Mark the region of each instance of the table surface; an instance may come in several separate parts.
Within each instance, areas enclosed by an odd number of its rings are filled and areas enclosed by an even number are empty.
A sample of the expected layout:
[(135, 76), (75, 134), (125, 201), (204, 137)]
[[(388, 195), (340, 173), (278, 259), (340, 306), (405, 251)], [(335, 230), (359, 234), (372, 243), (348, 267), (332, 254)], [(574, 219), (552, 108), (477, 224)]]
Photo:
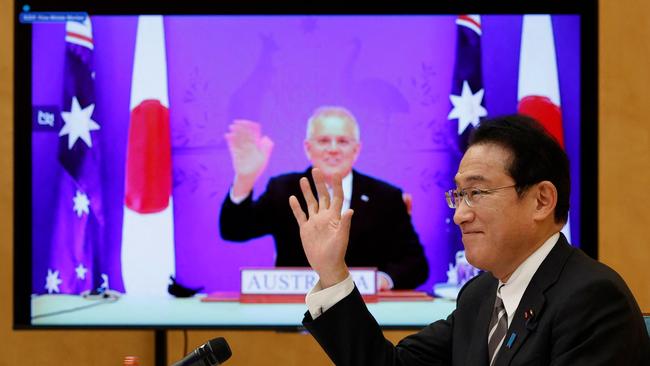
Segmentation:
[[(32, 324), (36, 326), (75, 326), (100, 327), (104, 326), (185, 327), (299, 327), (306, 309), (306, 304), (242, 304), (238, 302), (202, 302), (200, 295), (190, 298), (177, 298), (166, 296), (157, 298), (123, 295), (116, 299), (85, 299), (79, 295), (35, 295), (31, 301)], [(372, 303), (368, 305), (369, 310), (382, 326), (393, 327), (416, 328), (422, 327), (434, 321), (445, 318), (455, 309), (455, 301), (437, 298), (431, 301), (401, 301)]]

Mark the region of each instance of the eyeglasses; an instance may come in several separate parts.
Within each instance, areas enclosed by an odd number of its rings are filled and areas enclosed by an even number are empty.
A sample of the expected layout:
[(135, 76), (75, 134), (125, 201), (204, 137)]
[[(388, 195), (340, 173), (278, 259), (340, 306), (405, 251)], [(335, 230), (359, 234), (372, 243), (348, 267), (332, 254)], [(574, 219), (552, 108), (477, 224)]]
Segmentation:
[(459, 207), (462, 198), (469, 207), (476, 207), (484, 195), (488, 195), (502, 189), (511, 188), (517, 185), (510, 185), (491, 189), (481, 189), (472, 187), (461, 189), (450, 190), (445, 193), (446, 200), (449, 207), (453, 209)]

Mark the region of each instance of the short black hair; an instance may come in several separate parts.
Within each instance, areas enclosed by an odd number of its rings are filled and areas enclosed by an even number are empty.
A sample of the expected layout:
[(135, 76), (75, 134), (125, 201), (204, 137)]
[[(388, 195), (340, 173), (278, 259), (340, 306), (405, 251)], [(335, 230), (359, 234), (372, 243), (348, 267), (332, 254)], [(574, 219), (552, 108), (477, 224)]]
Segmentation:
[(542, 181), (549, 181), (556, 187), (558, 194), (558, 199), (554, 214), (556, 222), (561, 223), (568, 221), (570, 186), (570, 180), (569, 161), (566, 153), (557, 140), (548, 133), (540, 123), (533, 118), (521, 115), (511, 115), (482, 121), (470, 137), (468, 146), (484, 144), (496, 144), (511, 152), (512, 157), (506, 169), (515, 182), (515, 188), (520, 196), (531, 186)]

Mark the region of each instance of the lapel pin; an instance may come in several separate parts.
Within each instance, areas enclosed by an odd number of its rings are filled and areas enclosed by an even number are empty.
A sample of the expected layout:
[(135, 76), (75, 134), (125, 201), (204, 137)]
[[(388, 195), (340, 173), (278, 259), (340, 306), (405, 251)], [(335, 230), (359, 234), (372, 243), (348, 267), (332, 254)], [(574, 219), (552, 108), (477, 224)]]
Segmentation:
[(525, 325), (527, 329), (532, 331), (536, 328), (537, 324), (537, 322), (534, 318), (535, 313), (534, 313), (533, 309), (528, 309), (528, 310), (524, 312)]
[(528, 309), (528, 310), (524, 312), (524, 318), (525, 320), (529, 320), (533, 318), (534, 314), (534, 313), (533, 309)]
[(360, 198), (362, 201), (367, 202), (369, 201), (369, 197), (367, 195), (363, 194), (360, 197)]
[(508, 340), (507, 345), (508, 348), (511, 348), (517, 336), (516, 332), (512, 332), (512, 333)]

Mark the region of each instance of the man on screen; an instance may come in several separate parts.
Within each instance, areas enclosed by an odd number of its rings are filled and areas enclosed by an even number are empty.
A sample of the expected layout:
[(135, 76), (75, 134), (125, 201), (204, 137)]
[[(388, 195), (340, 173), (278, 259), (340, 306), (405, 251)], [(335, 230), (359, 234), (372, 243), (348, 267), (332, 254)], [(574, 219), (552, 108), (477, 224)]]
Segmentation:
[(482, 122), (475, 132), (455, 176), (456, 188), (446, 193), (449, 206), (455, 209), (454, 221), (460, 227), (468, 261), (473, 265), (486, 271), (467, 283), (459, 294), (455, 311), (446, 319), (433, 323), (394, 346), (385, 339), (350, 278), (344, 259), (353, 210), (345, 210), (341, 213), (342, 189), (338, 179), (333, 180), (333, 196), (330, 200), (321, 171), (313, 170), (318, 201), (305, 178), (299, 183), (308, 205), (306, 214), (295, 197), (290, 197), (290, 204), (300, 228), (301, 237), (308, 260), (320, 276), (320, 281), (307, 296), (308, 311), (303, 323), (337, 365), (571, 365), (650, 365), (650, 341), (637, 303), (623, 280), (610, 268), (590, 258), (569, 244), (560, 231), (567, 219), (569, 204), (569, 161), (562, 148), (535, 120), (520, 116), (510, 116)]
[(276, 246), (276, 266), (310, 266), (300, 243), (298, 227), (287, 203), (289, 196), (300, 193), (299, 180), (303, 177), (311, 177), (312, 167), (320, 169), (326, 185), (332, 186), (333, 177), (343, 177), (343, 207), (353, 209), (357, 212), (350, 235), (350, 242), (345, 260), (350, 267), (377, 267), (379, 271), (379, 289), (416, 288), (428, 278), (428, 266), (421, 243), (414, 229), (400, 189), (352, 169), (361, 149), (360, 134), (356, 119), (347, 109), (340, 107), (322, 107), (316, 110), (308, 122), (304, 150), (312, 166), (303, 172), (286, 174), (271, 178), (264, 193), (256, 200), (251, 199), (253, 186), (267, 165), (273, 144), (268, 137), (261, 137), (260, 125), (252, 121), (238, 120), (232, 124), (226, 137), (232, 158), (235, 174), (233, 185), (221, 208), (220, 227), (221, 236), (227, 240), (242, 241), (268, 234), (273, 235)]

